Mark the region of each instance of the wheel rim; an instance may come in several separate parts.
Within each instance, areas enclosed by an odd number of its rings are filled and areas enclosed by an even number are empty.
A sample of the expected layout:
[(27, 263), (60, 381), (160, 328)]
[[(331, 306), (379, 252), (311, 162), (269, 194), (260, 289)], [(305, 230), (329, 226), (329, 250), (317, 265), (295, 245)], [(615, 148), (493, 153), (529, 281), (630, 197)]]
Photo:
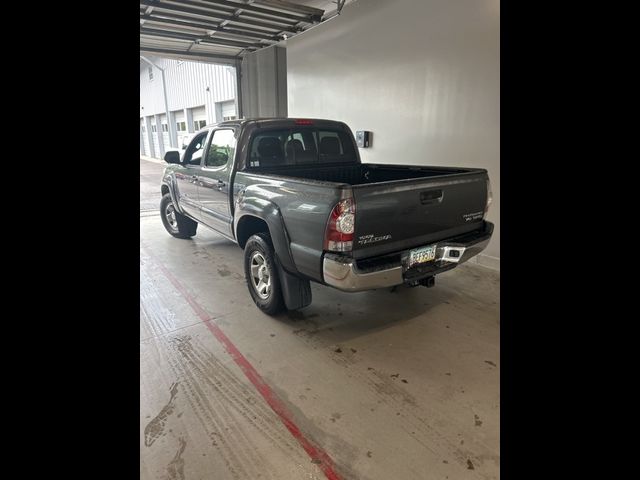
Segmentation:
[(173, 204), (169, 203), (165, 211), (165, 217), (168, 223), (173, 229), (177, 229), (177, 221), (175, 208), (174, 208)]
[(254, 289), (260, 298), (265, 299), (269, 298), (271, 291), (271, 275), (264, 256), (259, 252), (254, 252), (251, 257), (250, 263), (252, 286), (253, 284)]

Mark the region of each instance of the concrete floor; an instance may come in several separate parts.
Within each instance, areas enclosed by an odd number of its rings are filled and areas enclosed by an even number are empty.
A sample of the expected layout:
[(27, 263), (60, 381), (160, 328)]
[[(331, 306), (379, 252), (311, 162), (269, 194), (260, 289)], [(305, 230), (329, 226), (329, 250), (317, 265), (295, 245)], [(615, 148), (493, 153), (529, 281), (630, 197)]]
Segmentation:
[[(140, 343), (140, 462), (142, 479), (363, 479), (499, 479), (499, 274), (476, 265), (464, 265), (437, 277), (435, 288), (405, 288), (348, 294), (312, 283), (313, 304), (301, 311), (285, 313), (274, 319), (261, 313), (252, 302), (243, 277), (241, 248), (201, 226), (193, 240), (178, 240), (166, 233), (157, 214), (148, 211), (152, 203), (158, 204), (161, 165), (141, 160)], [(230, 356), (230, 342), (239, 351)], [(299, 439), (290, 432), (299, 428)], [(252, 377), (251, 367), (260, 378)]]

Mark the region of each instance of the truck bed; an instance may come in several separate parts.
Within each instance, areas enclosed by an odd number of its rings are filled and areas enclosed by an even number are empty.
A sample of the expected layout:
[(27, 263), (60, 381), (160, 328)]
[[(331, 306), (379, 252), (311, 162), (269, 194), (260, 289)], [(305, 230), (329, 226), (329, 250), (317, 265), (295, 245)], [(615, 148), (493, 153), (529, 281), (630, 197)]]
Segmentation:
[(392, 181), (431, 177), (471, 172), (474, 169), (445, 167), (427, 167), (384, 164), (361, 164), (345, 164), (306, 166), (296, 166), (290, 165), (278, 167), (264, 168), (259, 169), (260, 174), (284, 176), (337, 183), (345, 183), (353, 186)]
[(381, 164), (344, 164), (326, 165), (298, 166), (292, 165), (260, 169), (259, 174), (319, 181), (352, 186), (356, 205), (355, 235), (352, 256), (357, 259), (373, 257), (437, 242), (443, 239), (471, 232), (482, 227), (487, 194), (487, 170), (455, 167), (412, 166)]

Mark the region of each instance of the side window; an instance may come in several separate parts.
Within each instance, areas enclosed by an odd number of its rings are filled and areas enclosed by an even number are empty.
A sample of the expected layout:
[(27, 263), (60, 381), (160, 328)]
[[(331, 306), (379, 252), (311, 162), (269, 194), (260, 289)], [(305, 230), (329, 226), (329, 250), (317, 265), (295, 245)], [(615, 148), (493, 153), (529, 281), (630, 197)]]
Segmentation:
[(226, 165), (231, 158), (232, 160), (235, 150), (236, 140), (234, 136), (234, 131), (230, 129), (215, 130), (211, 141), (205, 161), (205, 165), (208, 167), (218, 167)]
[(205, 144), (208, 132), (204, 132), (200, 134), (195, 136), (187, 148), (182, 162), (186, 165), (200, 165)]

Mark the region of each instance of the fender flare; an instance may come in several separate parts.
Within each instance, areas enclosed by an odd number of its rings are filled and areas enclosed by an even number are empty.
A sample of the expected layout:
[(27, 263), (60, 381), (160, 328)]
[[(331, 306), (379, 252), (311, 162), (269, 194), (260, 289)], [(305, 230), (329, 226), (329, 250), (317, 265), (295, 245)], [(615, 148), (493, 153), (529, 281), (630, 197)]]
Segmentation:
[(177, 199), (175, 191), (175, 178), (171, 175), (165, 175), (162, 181), (162, 185), (167, 186), (172, 199), (172, 202), (174, 206), (180, 213), (185, 214), (181, 207)]
[(281, 265), (286, 271), (295, 275), (299, 275), (290, 248), (290, 239), (279, 207), (272, 202), (256, 197), (243, 197), (236, 206), (235, 210), (233, 227), (235, 238), (238, 239), (238, 233), (237, 229), (240, 222), (244, 217), (249, 216), (257, 218), (263, 221), (267, 224), (276, 255)]

